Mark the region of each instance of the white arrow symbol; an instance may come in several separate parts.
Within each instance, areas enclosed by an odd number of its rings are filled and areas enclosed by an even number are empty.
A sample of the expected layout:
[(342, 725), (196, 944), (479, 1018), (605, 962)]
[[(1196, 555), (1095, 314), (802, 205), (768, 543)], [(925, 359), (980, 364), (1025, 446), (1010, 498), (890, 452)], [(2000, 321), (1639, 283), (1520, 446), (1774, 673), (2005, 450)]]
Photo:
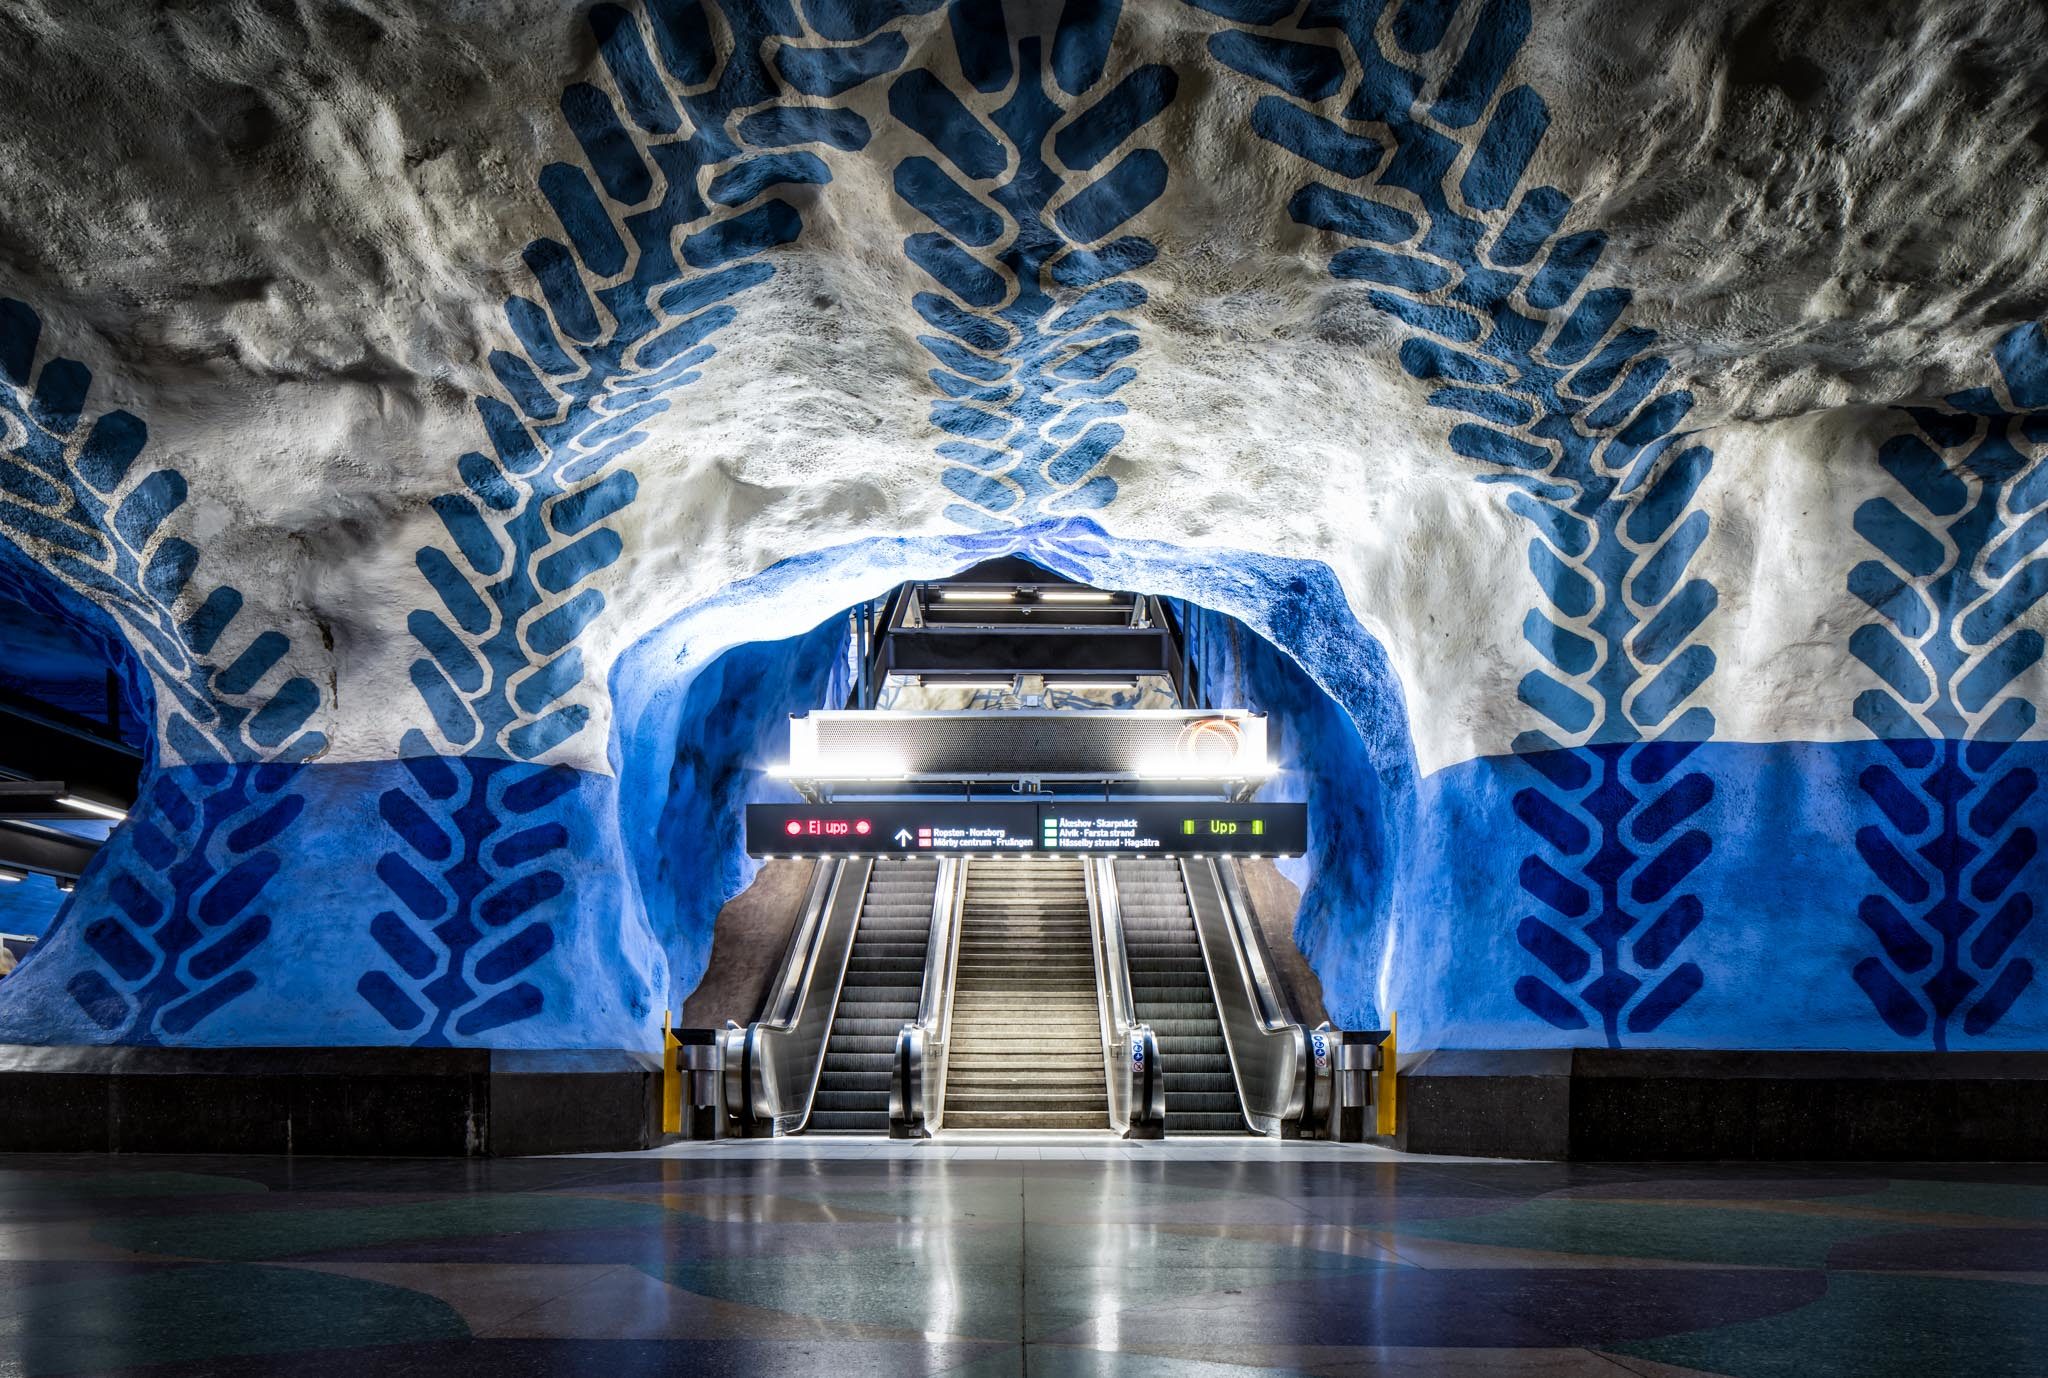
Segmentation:
[(894, 836), (900, 846), (908, 846), (912, 840), (912, 836), (906, 829), (899, 829)]

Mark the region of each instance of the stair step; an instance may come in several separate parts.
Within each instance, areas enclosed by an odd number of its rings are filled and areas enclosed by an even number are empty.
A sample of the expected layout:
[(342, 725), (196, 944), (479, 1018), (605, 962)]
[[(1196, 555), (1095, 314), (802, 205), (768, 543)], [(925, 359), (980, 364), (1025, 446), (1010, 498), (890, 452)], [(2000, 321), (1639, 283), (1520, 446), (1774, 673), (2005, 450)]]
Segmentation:
[(1107, 1123), (1093, 939), (1083, 866), (1078, 863), (970, 861), (956, 970), (947, 1075), (946, 1125), (961, 1128), (981, 1127), (1102, 1129)]
[(964, 1111), (985, 1110), (1027, 1110), (1083, 1113), (1106, 1106), (1106, 1096), (1099, 1092), (1091, 1097), (1060, 1089), (1034, 1090), (1027, 1088), (976, 1088), (956, 1095), (949, 1082), (947, 1101), (948, 1114), (956, 1107)]
[(976, 1110), (955, 1110), (949, 1106), (946, 1113), (945, 1124), (947, 1128), (966, 1129), (1075, 1130), (1107, 1130), (1109, 1126), (1106, 1108), (1095, 1112), (1051, 1112)]
[(1099, 1038), (1094, 1040), (1027, 1037), (1009, 1040), (990, 1040), (954, 1039), (948, 1052), (951, 1063), (963, 1065), (982, 1065), (1021, 1058), (1087, 1058), (1100, 1060), (1104, 1053)]

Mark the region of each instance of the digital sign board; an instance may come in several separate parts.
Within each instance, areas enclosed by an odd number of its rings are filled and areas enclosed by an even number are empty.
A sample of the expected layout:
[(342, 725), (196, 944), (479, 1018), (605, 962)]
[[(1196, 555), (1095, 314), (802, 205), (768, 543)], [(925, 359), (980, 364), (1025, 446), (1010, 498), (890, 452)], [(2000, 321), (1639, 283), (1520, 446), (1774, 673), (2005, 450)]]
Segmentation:
[(745, 850), (752, 856), (835, 855), (996, 855), (1029, 852), (1112, 855), (1197, 854), (1299, 855), (1307, 849), (1306, 805), (1300, 804), (1232, 804), (1162, 801), (1018, 803), (890, 800), (867, 803), (747, 805)]

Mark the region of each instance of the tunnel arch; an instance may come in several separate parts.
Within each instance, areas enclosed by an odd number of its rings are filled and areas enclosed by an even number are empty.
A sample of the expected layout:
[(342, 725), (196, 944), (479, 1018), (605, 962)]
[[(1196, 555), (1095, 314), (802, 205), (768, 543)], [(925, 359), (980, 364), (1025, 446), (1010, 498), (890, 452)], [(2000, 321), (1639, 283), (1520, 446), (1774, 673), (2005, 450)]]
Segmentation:
[(41, 564), (0, 535), (0, 601), (18, 605), (31, 614), (43, 619), (114, 673), (118, 681), (122, 711), (122, 738), (141, 752), (146, 768), (157, 756), (155, 729), (156, 699), (154, 684), (115, 617), (79, 594)]
[[(158, 759), (155, 686), (116, 618), (82, 596), (4, 537), (0, 537), (0, 606), (40, 621), (55, 640), (68, 642), (113, 678), (118, 717), (117, 741), (140, 758), (138, 788), (146, 786)], [(23, 963), (46, 950), (49, 939), (61, 930), (72, 910), (73, 891), (65, 892), (45, 876), (34, 876), (0, 888), (0, 931), (25, 933), (38, 939)], [(36, 690), (45, 668), (17, 645), (0, 685), (32, 699), (48, 699)], [(125, 824), (109, 824), (81, 818), (76, 825), (54, 822), (45, 825), (102, 843)], [(97, 858), (87, 866), (87, 876), (98, 863)]]
[[(1274, 797), (1312, 800), (1312, 853), (1290, 869), (1305, 894), (1296, 932), (1325, 986), (1332, 1017), (1366, 1027), (1385, 1005), (1387, 962), (1396, 945), (1393, 882), (1417, 780), (1403, 689), (1380, 642), (1361, 624), (1333, 571), (1318, 562), (1112, 537), (1091, 520), (1070, 517), (993, 533), (860, 540), (785, 560), (722, 590), (641, 638), (613, 663), (610, 762), (619, 785), (619, 822), (632, 892), (670, 963), (668, 1001), (677, 1008), (702, 973), (718, 907), (750, 880), (754, 868), (740, 852), (739, 815), (743, 803), (781, 790), (752, 764), (781, 741), (785, 716), (844, 698), (845, 608), (913, 580), (943, 578), (998, 556), (1014, 555), (1089, 584), (1172, 597), (1254, 634), (1235, 645), (1211, 637), (1212, 671), (1232, 675), (1251, 706), (1288, 718), (1278, 741)], [(694, 839), (717, 841), (692, 854), (672, 850)], [(831, 612), (820, 621), (822, 589)]]

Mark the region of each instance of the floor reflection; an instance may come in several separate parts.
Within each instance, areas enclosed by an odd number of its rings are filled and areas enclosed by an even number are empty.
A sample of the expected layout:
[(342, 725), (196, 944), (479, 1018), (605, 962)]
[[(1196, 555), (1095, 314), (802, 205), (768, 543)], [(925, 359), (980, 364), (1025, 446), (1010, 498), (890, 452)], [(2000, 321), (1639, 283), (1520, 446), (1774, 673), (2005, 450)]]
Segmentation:
[(1590, 1166), (1407, 1159), (1322, 1148), (1052, 1140), (886, 1146), (868, 1140), (703, 1147), (658, 1155), (488, 1162), (38, 1157), (0, 1158), (0, 1375), (328, 1375), (363, 1378), (397, 1375), (926, 1375), (1604, 1375), (1608, 1378), (2035, 1375), (2048, 1371), (2048, 1167)]

